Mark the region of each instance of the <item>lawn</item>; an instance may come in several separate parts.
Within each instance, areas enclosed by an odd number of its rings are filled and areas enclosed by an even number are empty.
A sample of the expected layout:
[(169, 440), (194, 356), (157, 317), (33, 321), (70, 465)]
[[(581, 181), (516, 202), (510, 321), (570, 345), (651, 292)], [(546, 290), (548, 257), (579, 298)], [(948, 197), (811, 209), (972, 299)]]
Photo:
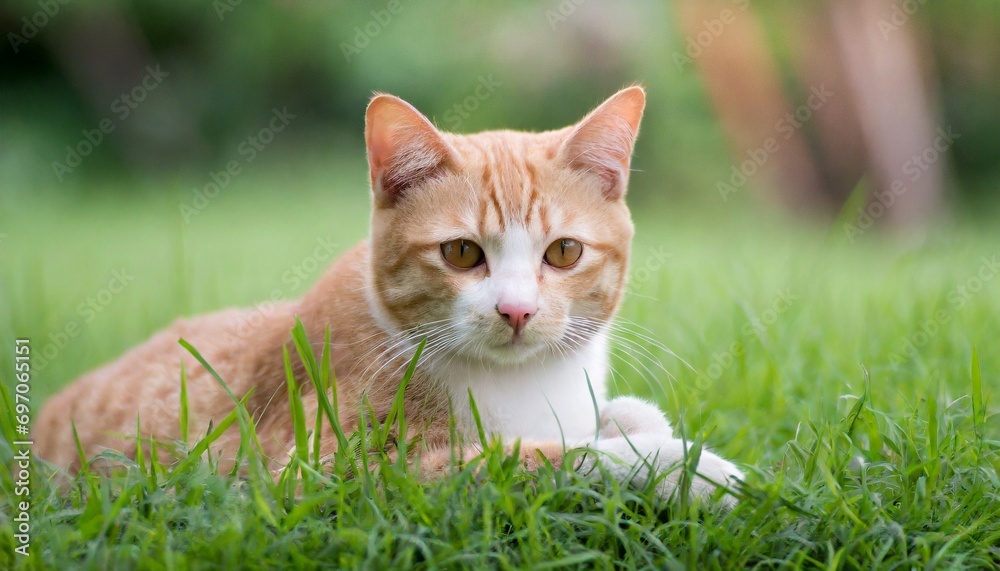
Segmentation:
[[(696, 448), (702, 441), (744, 467), (749, 476), (736, 509), (655, 499), (651, 491), (569, 471), (522, 472), (497, 449), (488, 449), (481, 464), (429, 483), (381, 456), (340, 454), (332, 471), (316, 471), (311, 456), (276, 484), (250, 454), (244, 477), (216, 473), (211, 462), (196, 457), (168, 466), (147, 455), (115, 475), (84, 474), (58, 493), (45, 465), (32, 465), (29, 557), (15, 556), (15, 484), (0, 468), (0, 568), (178, 569), (332, 565), (375, 569), (421, 567), (731, 568), (736, 567), (992, 568), (1000, 565), (1000, 423), (994, 414), (1000, 371), (1000, 279), (1000, 230), (968, 214), (934, 228), (926, 241), (894, 241), (870, 232), (849, 240), (841, 225), (817, 227), (749, 208), (741, 215), (731, 203), (713, 212), (637, 207), (632, 279), (620, 322), (625, 330), (615, 348), (615, 391), (653, 397)], [(194, 202), (190, 187), (169, 183), (139, 189), (127, 200), (108, 192), (93, 198), (37, 202), (30, 217), (7, 216), (0, 238), (0, 372), (8, 395), (13, 389), (14, 338), (30, 338), (33, 357), (30, 399), (34, 415), (44, 399), (82, 372), (113, 358), (178, 315), (301, 295), (334, 256), (365, 236), (368, 203), (362, 170), (328, 167), (297, 172), (256, 173), (227, 187), (184, 222), (179, 204)], [(0, 457), (5, 467), (12, 457), (13, 417), (4, 409)], [(374, 431), (351, 437), (373, 450), (384, 435)], [(196, 451), (201, 435), (191, 434), (183, 448)], [(330, 170), (342, 173), (341, 183), (328, 180)]]

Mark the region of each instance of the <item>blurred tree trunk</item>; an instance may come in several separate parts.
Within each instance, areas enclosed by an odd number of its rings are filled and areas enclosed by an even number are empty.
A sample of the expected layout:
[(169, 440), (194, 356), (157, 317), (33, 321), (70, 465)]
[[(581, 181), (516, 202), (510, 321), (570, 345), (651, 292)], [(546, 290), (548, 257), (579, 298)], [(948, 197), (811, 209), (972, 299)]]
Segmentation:
[[(730, 141), (737, 165), (770, 138), (778, 139), (760, 173), (746, 184), (751, 192), (781, 201), (795, 212), (837, 214), (860, 178), (867, 175), (868, 203), (857, 214), (860, 230), (878, 224), (914, 227), (927, 220), (940, 201), (942, 180), (941, 138), (932, 121), (932, 104), (921, 71), (930, 61), (918, 46), (916, 23), (908, 20), (900, 24), (892, 0), (830, 0), (822, 11), (814, 4), (782, 6), (774, 11), (791, 60), (784, 70), (765, 36), (759, 16), (751, 6), (727, 0), (679, 0), (681, 28), (701, 49), (694, 61)], [(810, 98), (819, 89), (830, 93), (818, 107)], [(788, 117), (796, 118), (789, 132)], [(791, 76), (783, 82), (782, 71)]]
[[(921, 50), (917, 41), (917, 25), (912, 19), (901, 20), (893, 12), (898, 9), (891, 0), (837, 0), (830, 2), (830, 13), (847, 77), (861, 119), (860, 127), (868, 152), (873, 184), (878, 192), (870, 194), (869, 215), (892, 225), (910, 227), (929, 218), (941, 201), (943, 170), (941, 158), (950, 142), (940, 141), (933, 119), (933, 109), (922, 69), (930, 65), (930, 57)], [(876, 215), (882, 209), (874, 207), (878, 202), (884, 210), (884, 215)]]
[[(794, 128), (790, 136), (777, 124), (794, 108), (784, 92), (778, 68), (772, 56), (755, 13), (730, 0), (682, 0), (679, 4), (682, 28), (696, 47), (694, 61), (702, 76), (710, 100), (717, 111), (724, 130), (730, 142), (736, 168), (758, 150), (765, 148), (766, 160), (753, 175), (749, 176), (746, 186), (751, 191), (786, 204), (799, 211), (828, 211), (821, 184), (801, 129)], [(766, 148), (770, 138), (777, 144), (777, 150), (769, 153)]]

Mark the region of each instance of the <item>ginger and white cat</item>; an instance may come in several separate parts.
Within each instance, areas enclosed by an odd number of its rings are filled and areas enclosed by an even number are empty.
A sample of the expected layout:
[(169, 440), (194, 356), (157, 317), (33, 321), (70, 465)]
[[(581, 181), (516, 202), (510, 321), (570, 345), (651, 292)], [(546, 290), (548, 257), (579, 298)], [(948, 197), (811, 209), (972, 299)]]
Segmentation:
[[(387, 416), (402, 373), (422, 338), (428, 343), (404, 399), (410, 430), (421, 435), (420, 467), (441, 472), (450, 462), (449, 405), (467, 442), (477, 441), (467, 395), (473, 393), (485, 431), (509, 442), (522, 438), (521, 458), (530, 469), (538, 466), (539, 452), (558, 466), (566, 448), (587, 446), (605, 452), (594, 455), (620, 478), (647, 477), (643, 462), (673, 468), (685, 458), (684, 442), (673, 438), (663, 414), (651, 404), (632, 397), (607, 398), (608, 330), (624, 294), (633, 228), (625, 201), (630, 159), (646, 99), (642, 88), (633, 86), (614, 95), (576, 125), (545, 133), (499, 131), (462, 135), (440, 132), (410, 104), (390, 95), (376, 95), (367, 109), (366, 134), (373, 200), (370, 238), (343, 255), (301, 300), (282, 304), (261, 315), (260, 310), (229, 310), (177, 322), (112, 363), (84, 376), (48, 402), (33, 430), (42, 458), (74, 470), (78, 461), (70, 423), (73, 419), (88, 457), (107, 449), (135, 450), (136, 414), (140, 415), (142, 436), (163, 440), (179, 439), (180, 362), (187, 371), (191, 434), (201, 434), (233, 409), (231, 398), (177, 341), (182, 337), (198, 349), (240, 398), (253, 388), (248, 404), (266, 454), (279, 466), (294, 446), (282, 353), (297, 314), (314, 342), (331, 327), (333, 368), (338, 380), (340, 416), (347, 429), (358, 425), (360, 400), (367, 395), (380, 419)], [(743, 476), (733, 464), (707, 451), (702, 454), (692, 493), (704, 495)], [(213, 445), (214, 456), (234, 459), (240, 439), (235, 427)], [(319, 435), (324, 453), (336, 449), (332, 432)], [(310, 424), (317, 413), (317, 399), (304, 395)], [(662, 481), (660, 492), (668, 495), (677, 482), (676, 472)], [(588, 375), (600, 413), (597, 420)]]

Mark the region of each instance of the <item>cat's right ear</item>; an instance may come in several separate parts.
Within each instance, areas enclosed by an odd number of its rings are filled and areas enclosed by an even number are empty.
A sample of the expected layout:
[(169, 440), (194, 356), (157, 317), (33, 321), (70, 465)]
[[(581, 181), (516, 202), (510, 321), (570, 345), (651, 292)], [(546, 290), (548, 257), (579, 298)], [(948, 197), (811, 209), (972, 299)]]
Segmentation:
[(633, 86), (622, 90), (607, 100), (576, 125), (564, 145), (562, 152), (572, 167), (584, 172), (596, 174), (603, 179), (605, 196), (610, 200), (619, 200), (624, 195), (628, 179), (630, 160), (646, 101), (643, 87)]
[(454, 152), (428, 119), (408, 103), (397, 97), (385, 94), (377, 94), (367, 107), (365, 132), (371, 183), (376, 206), (383, 208), (392, 207), (408, 189), (449, 167), (453, 160)]

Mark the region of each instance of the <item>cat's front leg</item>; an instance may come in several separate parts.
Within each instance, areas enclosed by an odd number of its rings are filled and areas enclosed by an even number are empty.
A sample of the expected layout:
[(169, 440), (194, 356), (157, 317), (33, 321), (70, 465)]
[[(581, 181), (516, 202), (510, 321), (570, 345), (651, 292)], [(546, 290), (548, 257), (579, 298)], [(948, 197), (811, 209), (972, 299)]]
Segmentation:
[[(673, 438), (671, 427), (660, 410), (650, 403), (634, 397), (622, 397), (609, 401), (601, 411), (601, 425), (598, 439), (589, 447), (598, 453), (588, 456), (582, 464), (581, 469), (593, 469), (598, 461), (619, 481), (632, 481), (642, 485), (652, 472), (658, 475), (665, 473), (658, 483), (657, 490), (661, 496), (669, 497), (678, 486), (683, 470), (682, 466), (688, 454), (684, 441)], [(703, 448), (691, 487), (692, 496), (707, 498), (720, 486), (731, 487), (745, 476), (734, 464)], [(726, 496), (723, 502), (730, 506), (735, 505), (734, 496)]]

